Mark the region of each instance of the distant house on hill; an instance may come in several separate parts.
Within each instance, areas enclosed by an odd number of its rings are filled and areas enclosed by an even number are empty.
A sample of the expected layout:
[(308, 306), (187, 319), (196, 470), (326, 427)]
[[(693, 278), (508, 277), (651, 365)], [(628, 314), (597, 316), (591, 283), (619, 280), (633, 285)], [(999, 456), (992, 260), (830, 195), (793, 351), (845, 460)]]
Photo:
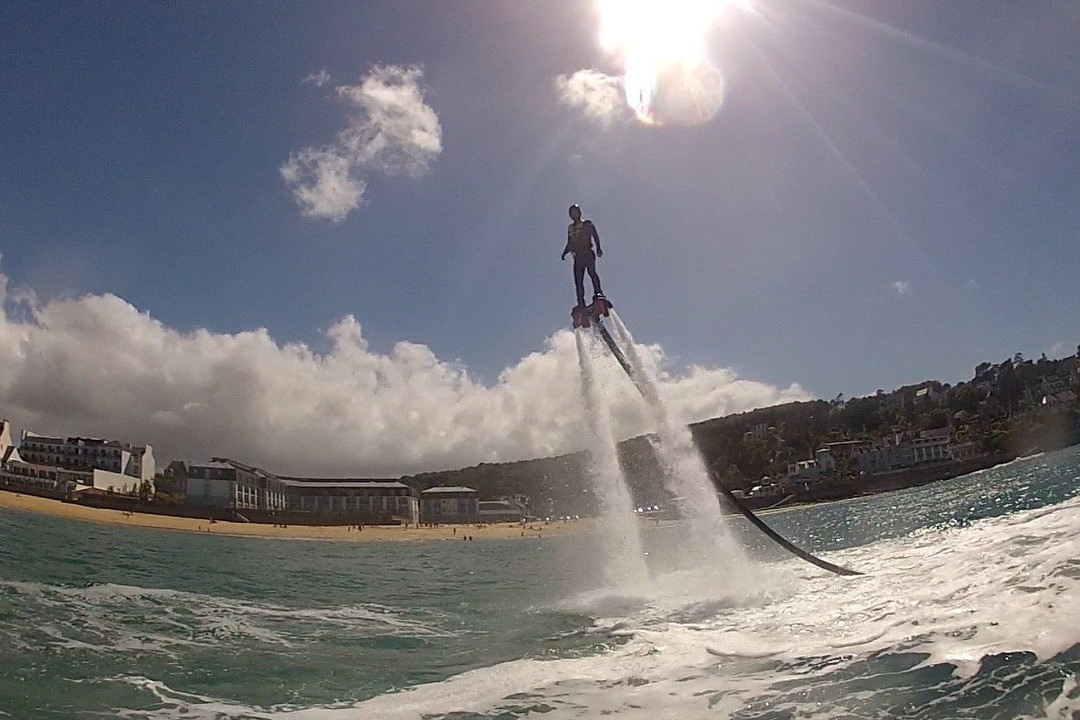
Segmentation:
[(944, 393), (932, 386), (927, 386), (921, 388), (915, 392), (915, 397), (916, 401), (939, 403), (944, 399)]
[(1041, 404), (1049, 413), (1054, 414), (1065, 412), (1077, 405), (1077, 395), (1070, 390), (1065, 390), (1055, 394), (1046, 395), (1042, 399)]
[(1043, 378), (1040, 382), (1039, 388), (1043, 395), (1056, 395), (1065, 392), (1068, 388), (1068, 378), (1054, 375), (1050, 375)]

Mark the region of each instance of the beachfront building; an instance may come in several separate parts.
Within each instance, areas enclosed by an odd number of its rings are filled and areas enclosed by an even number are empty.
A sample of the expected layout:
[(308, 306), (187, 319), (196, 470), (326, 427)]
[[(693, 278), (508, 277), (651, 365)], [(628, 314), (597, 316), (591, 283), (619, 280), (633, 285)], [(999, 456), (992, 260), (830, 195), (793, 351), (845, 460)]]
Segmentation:
[(495, 500), (478, 501), (478, 515), (481, 522), (491, 523), (506, 522), (521, 522), (527, 519), (529, 515), (528, 508), (512, 500), (501, 499)]
[(468, 487), (453, 486), (449, 487), (432, 487), (421, 492), (419, 504), (421, 521), (427, 523), (463, 523), (476, 522), (480, 520), (478, 494), (477, 490)]
[(817, 452), (820, 453), (824, 450), (827, 450), (831, 456), (837, 460), (848, 459), (852, 458), (857, 452), (863, 451), (870, 447), (870, 443), (864, 440), (845, 440), (843, 441), (830, 441), (823, 443), (821, 447)]
[(353, 518), (358, 522), (394, 522), (417, 523), (419, 519), (419, 505), (414, 491), (404, 483), (388, 480), (337, 478), (311, 478), (283, 476), (227, 458), (214, 458), (208, 462), (172, 461), (165, 471), (186, 487), (186, 501), (189, 505), (239, 510), (284, 511)]
[(946, 428), (936, 431), (926, 431), (918, 435), (905, 432), (896, 433), (877, 446), (867, 448), (854, 454), (857, 469), (864, 474), (875, 474), (905, 469), (929, 463), (944, 462), (954, 459), (951, 448), (951, 432)]
[(9, 421), (5, 419), (0, 419), (0, 459), (6, 457), (8, 449), (12, 447), (12, 443), (10, 425)]
[(24, 429), (21, 434), (19, 453), (22, 460), (29, 464), (52, 467), (86, 473), (91, 473), (96, 469), (148, 481), (154, 477), (156, 468), (152, 447), (148, 445), (132, 445), (113, 440), (83, 437), (61, 438), (41, 435)]
[(286, 508), (285, 486), (279, 478), (254, 468), (215, 458), (209, 462), (186, 462), (179, 466), (174, 462), (169, 464), (172, 471), (186, 473), (184, 480), (187, 504), (202, 507), (227, 508), (237, 510), (277, 510)]
[(786, 481), (790, 484), (802, 484), (810, 482), (817, 482), (822, 476), (822, 471), (816, 459), (810, 460), (802, 460), (789, 463)]
[[(816, 457), (814, 459), (797, 461), (789, 463), (787, 474), (777, 485), (777, 492), (785, 494), (796, 492), (807, 492), (831, 478), (832, 474), (826, 473)], [(765, 496), (766, 489), (764, 484), (753, 493), (758, 496)], [(835, 468), (835, 461), (829, 456), (833, 468)]]
[(171, 460), (161, 473), (166, 477), (175, 481), (175, 486), (182, 495), (186, 495), (187, 487), (187, 481), (189, 470), (188, 461), (182, 460)]
[(151, 445), (135, 446), (112, 440), (77, 437), (61, 438), (41, 435), (23, 429), (18, 448), (11, 444), (10, 424), (5, 420), (0, 422), (0, 483), (7, 486), (67, 495), (86, 492), (115, 493), (137, 493), (143, 483), (153, 477), (155, 464)]
[(774, 502), (788, 495), (791, 489), (786, 483), (782, 485), (775, 482), (768, 476), (764, 476), (759, 483), (754, 485), (747, 490), (739, 489), (734, 489), (731, 491), (734, 496), (740, 499), (760, 501), (769, 501)]
[(374, 520), (395, 520), (412, 524), (419, 522), (419, 503), (413, 490), (403, 483), (391, 480), (334, 478), (315, 478), (281, 477), (285, 487), (288, 509), (311, 513), (366, 516)]
[(8, 446), (0, 460), (0, 485), (15, 489), (21, 488), (33, 492), (42, 492), (65, 495), (72, 495), (85, 492), (114, 493), (133, 493), (138, 491), (143, 481), (139, 478), (96, 468), (89, 470), (74, 470), (54, 465), (44, 465), (27, 461), (21, 456), (19, 448)]

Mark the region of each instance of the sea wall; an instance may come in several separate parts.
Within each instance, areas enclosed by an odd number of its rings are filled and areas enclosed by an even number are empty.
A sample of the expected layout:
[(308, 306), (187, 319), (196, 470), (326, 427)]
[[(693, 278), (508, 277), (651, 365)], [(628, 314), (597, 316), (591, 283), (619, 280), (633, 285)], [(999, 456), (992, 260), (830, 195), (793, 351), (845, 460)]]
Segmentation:
[(843, 499), (855, 496), (874, 494), (913, 487), (978, 471), (1012, 460), (1012, 456), (1003, 454), (939, 463), (867, 476), (854, 477), (847, 481), (813, 487), (808, 491), (796, 494), (793, 499), (796, 502), (814, 502)]

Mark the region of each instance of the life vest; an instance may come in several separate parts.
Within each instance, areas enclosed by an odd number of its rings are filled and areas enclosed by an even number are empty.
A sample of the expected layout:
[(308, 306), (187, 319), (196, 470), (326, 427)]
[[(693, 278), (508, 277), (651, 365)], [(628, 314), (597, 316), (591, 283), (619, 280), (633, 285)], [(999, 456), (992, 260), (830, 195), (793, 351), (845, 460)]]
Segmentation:
[(575, 255), (583, 253), (591, 252), (593, 248), (592, 239), (596, 232), (592, 222), (589, 220), (583, 220), (579, 223), (570, 223), (567, 232), (567, 243), (570, 250)]

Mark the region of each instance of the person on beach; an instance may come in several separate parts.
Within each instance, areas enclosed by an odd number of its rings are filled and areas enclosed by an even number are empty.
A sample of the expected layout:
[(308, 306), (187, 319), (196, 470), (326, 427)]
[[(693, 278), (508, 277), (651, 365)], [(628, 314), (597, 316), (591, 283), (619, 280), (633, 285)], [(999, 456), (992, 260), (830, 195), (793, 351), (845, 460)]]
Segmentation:
[[(598, 233), (592, 221), (582, 219), (581, 207), (577, 204), (569, 206), (570, 223), (567, 230), (567, 241), (561, 256), (563, 261), (568, 253), (573, 254), (574, 262), (573, 268), (577, 303), (579, 307), (584, 305), (584, 274), (588, 272), (595, 295), (603, 295), (596, 267), (596, 259), (603, 256)], [(595, 254), (593, 248), (595, 242)]]

